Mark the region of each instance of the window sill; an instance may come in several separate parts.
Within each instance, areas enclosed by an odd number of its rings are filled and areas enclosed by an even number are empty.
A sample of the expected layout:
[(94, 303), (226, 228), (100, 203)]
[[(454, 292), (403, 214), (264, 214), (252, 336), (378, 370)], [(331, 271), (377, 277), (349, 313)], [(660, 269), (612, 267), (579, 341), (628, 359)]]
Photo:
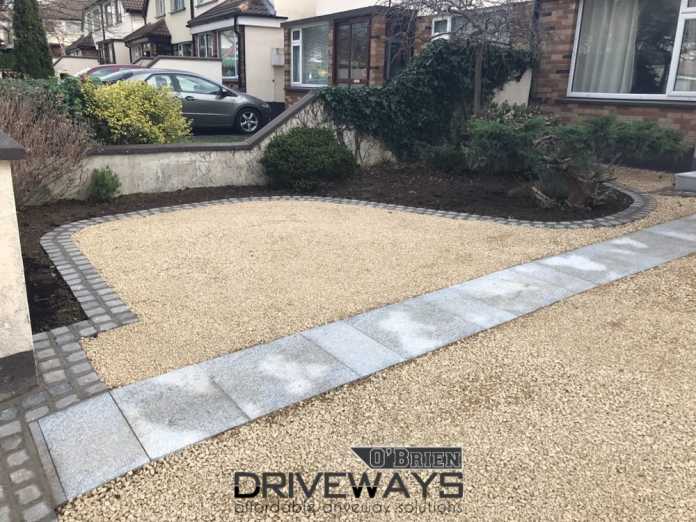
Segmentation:
[(170, 14), (175, 14), (186, 11), (186, 6), (182, 7), (182, 8), (170, 11)]
[(214, 3), (217, 0), (204, 0), (206, 1), (201, 1), (196, 3), (196, 7), (204, 6), (208, 4)]
[(324, 85), (317, 85), (297, 84), (291, 84), (289, 88), (289, 90), (303, 91), (308, 91), (325, 88), (328, 87), (328, 84)]
[(696, 109), (696, 101), (683, 100), (677, 99), (662, 99), (658, 100), (640, 99), (599, 98), (567, 96), (559, 99), (560, 103), (570, 104), (575, 103), (593, 105), (609, 105), (624, 106), (647, 107), (682, 108)]

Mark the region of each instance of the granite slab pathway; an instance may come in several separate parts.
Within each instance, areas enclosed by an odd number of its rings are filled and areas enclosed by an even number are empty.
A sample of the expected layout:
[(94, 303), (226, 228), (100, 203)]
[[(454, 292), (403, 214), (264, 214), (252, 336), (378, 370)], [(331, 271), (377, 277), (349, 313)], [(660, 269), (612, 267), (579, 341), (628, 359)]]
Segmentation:
[(696, 253), (696, 215), (569, 252), (504, 270), (483, 277), (313, 329), (100, 394), (31, 423), (31, 429), (56, 501), (60, 504), (148, 462), (265, 415), (453, 343), (461, 339), (535, 311), (572, 296), (677, 259)]

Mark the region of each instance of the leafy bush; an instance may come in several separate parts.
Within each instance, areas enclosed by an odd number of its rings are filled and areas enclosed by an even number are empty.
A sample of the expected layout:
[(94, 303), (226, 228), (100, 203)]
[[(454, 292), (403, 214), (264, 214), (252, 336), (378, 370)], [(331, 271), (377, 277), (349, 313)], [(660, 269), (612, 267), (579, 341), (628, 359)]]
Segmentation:
[(13, 176), (17, 205), (21, 207), (46, 203), (58, 198), (81, 183), (79, 176), (81, 162), (92, 143), (89, 129), (83, 124), (56, 108), (51, 101), (51, 95), (45, 91), (36, 91), (32, 96), (0, 96), (0, 130), (11, 136), (27, 149), (28, 158), (13, 163)]
[[(464, 41), (437, 40), (429, 45), (422, 54), (414, 58), (402, 73), (383, 87), (364, 87), (354, 88), (336, 87), (324, 89), (321, 95), (330, 115), (338, 126), (352, 128), (362, 133), (379, 138), (400, 158), (412, 158), (417, 155), (423, 144), (440, 145), (450, 134), (453, 117), (467, 117), (471, 112), (474, 89), (473, 80), (477, 47)], [(483, 75), (483, 99), (490, 99), (495, 91), (513, 78), (521, 76), (532, 64), (532, 54), (525, 50), (490, 45), (486, 47)]]
[(142, 82), (121, 82), (116, 84), (99, 87), (90, 83), (84, 83), (83, 88), (86, 103), (85, 113), (93, 122), (97, 138), (102, 144), (156, 144), (175, 143), (191, 134), (190, 124), (183, 115), (181, 101), (174, 97), (165, 89), (157, 89)]
[(423, 154), (424, 158), (431, 167), (439, 171), (449, 173), (461, 173), (467, 170), (467, 158), (465, 152), (460, 146), (456, 145), (444, 144), (446, 145), (434, 146), (428, 147)]
[(12, 26), (14, 35), (15, 65), (17, 72), (22, 73), (29, 77), (36, 78), (51, 78), (54, 74), (53, 62), (49, 49), (46, 32), (40, 14), (38, 0), (23, 0), (14, 2)]
[(121, 186), (121, 182), (117, 175), (115, 175), (109, 167), (99, 169), (95, 169), (93, 172), (92, 178), (89, 190), (89, 195), (90, 199), (100, 202), (106, 202), (112, 200), (117, 194)]
[(332, 130), (320, 128), (295, 128), (285, 134), (274, 137), (269, 144), (261, 161), (267, 175), (275, 186), (292, 189), (298, 191), (315, 190), (321, 180), (333, 180), (346, 178), (354, 174), (357, 169), (357, 163), (351, 152), (343, 145), (339, 143)]

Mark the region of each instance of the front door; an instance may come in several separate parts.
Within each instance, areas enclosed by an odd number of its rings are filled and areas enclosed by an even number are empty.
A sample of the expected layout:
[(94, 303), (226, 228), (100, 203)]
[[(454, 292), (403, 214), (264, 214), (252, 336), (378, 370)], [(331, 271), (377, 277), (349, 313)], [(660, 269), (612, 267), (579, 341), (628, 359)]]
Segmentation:
[(335, 74), (336, 84), (355, 85), (367, 85), (369, 81), (370, 51), (370, 18), (365, 18), (336, 22), (335, 43), (336, 69)]

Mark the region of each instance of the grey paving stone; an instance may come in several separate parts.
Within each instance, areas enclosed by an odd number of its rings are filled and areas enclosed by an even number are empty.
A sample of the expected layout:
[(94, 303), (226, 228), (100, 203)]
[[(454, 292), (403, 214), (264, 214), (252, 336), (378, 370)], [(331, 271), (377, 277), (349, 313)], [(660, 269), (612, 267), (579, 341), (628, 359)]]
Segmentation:
[(10, 474), (10, 479), (13, 484), (21, 484), (31, 479), (36, 475), (30, 470), (25, 468), (21, 468), (11, 473)]
[(9, 506), (4, 505), (6, 506), (0, 506), (0, 522), (10, 522), (13, 520)]
[(61, 366), (61, 361), (57, 358), (53, 358), (55, 359), (50, 359), (39, 363), (39, 370), (42, 372), (46, 372), (46, 371), (58, 368)]
[(347, 320), (349, 324), (406, 358), (415, 357), (452, 343), (480, 331), (482, 327), (466, 321), (429, 303), (420, 302), (411, 304), (404, 303), (385, 307), (365, 313)]
[(580, 293), (596, 287), (596, 284), (590, 282), (556, 270), (550, 267), (537, 262), (533, 262), (514, 267), (509, 270), (513, 273), (519, 273), (537, 280), (539, 280), (570, 291), (574, 293)]
[(426, 294), (406, 302), (415, 302), (422, 301), (436, 306), (448, 312), (457, 316), (466, 321), (477, 325), (484, 329), (488, 329), (509, 321), (515, 319), (515, 315), (503, 310), (490, 306), (483, 302), (469, 296), (452, 288), (449, 288)]
[(670, 261), (689, 254), (696, 251), (696, 245), (691, 242), (676, 238), (664, 235), (660, 235), (649, 229), (625, 236), (606, 242), (607, 247), (620, 250), (632, 252), (636, 255), (648, 255), (651, 257), (659, 259), (664, 262)]
[(41, 502), (30, 507), (22, 511), (22, 516), (26, 522), (37, 522), (47, 516), (53, 513), (51, 509), (45, 502)]
[(49, 349), (44, 349), (37, 352), (35, 352), (35, 357), (39, 360), (46, 359), (50, 357), (54, 357), (56, 355), (56, 351), (54, 349), (48, 348)]
[(84, 362), (83, 362), (70, 366), (69, 369), (72, 374), (79, 374), (87, 372), (93, 369), (92, 364), (88, 361)]
[(17, 449), (22, 443), (22, 437), (19, 435), (15, 435), (4, 439), (0, 442), (0, 447), (3, 451), (8, 452)]
[(86, 359), (86, 354), (82, 351), (78, 352), (76, 352), (66, 357), (67, 361), (72, 363), (81, 361)]
[(507, 270), (492, 274), (455, 286), (456, 290), (496, 308), (504, 310), (517, 315), (523, 315), (554, 303), (574, 293), (543, 281), (537, 280), (520, 273), (514, 273)]
[(46, 384), (52, 384), (66, 379), (66, 376), (64, 370), (54, 370), (43, 374), (43, 378)]
[(250, 419), (256, 418), (319, 394), (356, 379), (358, 375), (319, 347), (303, 337), (297, 335), (218, 358), (200, 365), (218, 386), (222, 388), (237, 404)]
[(94, 372), (91, 372), (91, 373), (81, 376), (76, 379), (78, 384), (81, 386), (84, 386), (90, 383), (95, 382), (99, 380), (99, 376)]
[(375, 372), (404, 361), (403, 357), (385, 347), (343, 321), (339, 321), (301, 333), (302, 335), (316, 344), (361, 376), (366, 376)]
[(659, 265), (661, 261), (648, 255), (639, 255), (627, 249), (620, 249), (604, 242), (561, 255), (548, 258), (538, 261), (543, 265), (568, 274), (578, 278), (587, 280), (596, 284), (606, 284), (631, 275), (641, 272)]
[(41, 495), (41, 491), (35, 484), (31, 484), (16, 491), (16, 495), (20, 504), (24, 505), (37, 500)]
[(155, 459), (225, 431), (248, 421), (246, 416), (239, 408), (210, 378), (204, 370), (196, 366), (192, 366), (114, 390), (112, 395), (150, 457)]
[(32, 422), (49, 413), (49, 409), (48, 406), (41, 406), (43, 407), (36, 408), (26, 412), (25, 417), (26, 422)]
[(19, 466), (25, 463), (29, 459), (29, 455), (24, 449), (17, 451), (8, 455), (6, 460), (8, 466), (13, 467)]
[(55, 402), (55, 407), (58, 409), (62, 409), (78, 401), (78, 397), (74, 394), (72, 394), (60, 399)]
[(652, 227), (646, 230), (663, 237), (675, 239), (693, 244), (696, 244), (696, 227), (691, 219), (681, 219)]
[(21, 426), (19, 421), (14, 421), (10, 422), (0, 426), (0, 438), (1, 438), (21, 432)]
[(69, 343), (59, 346), (60, 350), (66, 353), (70, 353), (81, 349), (80, 344), (75, 342), (73, 343)]
[(105, 393), (43, 418), (38, 421), (61, 483), (69, 500), (109, 480), (147, 463), (149, 459), (120, 411), (110, 395)]
[(15, 419), (17, 417), (18, 411), (16, 407), (10, 407), (5, 409), (0, 412), (0, 422), (7, 422), (7, 421)]

